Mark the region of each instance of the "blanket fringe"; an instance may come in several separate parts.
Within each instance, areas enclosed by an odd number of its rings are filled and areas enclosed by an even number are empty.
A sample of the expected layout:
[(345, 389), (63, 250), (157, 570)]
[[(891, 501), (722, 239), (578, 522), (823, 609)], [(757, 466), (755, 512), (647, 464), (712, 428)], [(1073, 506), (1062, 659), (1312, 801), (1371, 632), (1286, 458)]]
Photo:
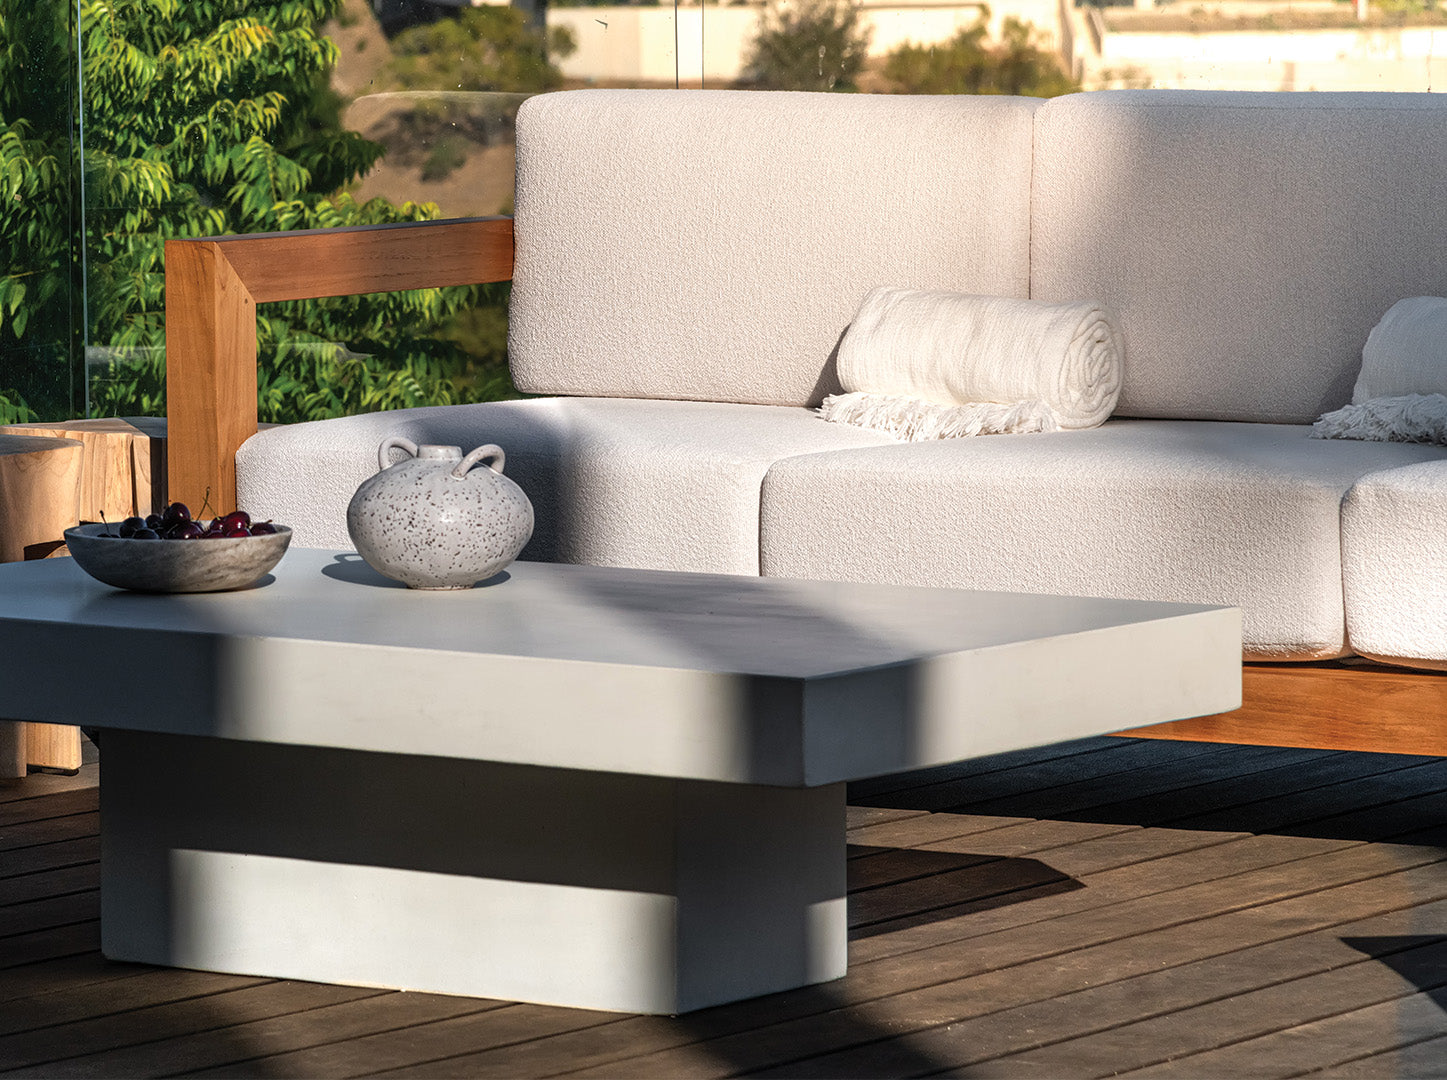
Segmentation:
[(1447, 444), (1447, 396), (1440, 394), (1412, 395), (1374, 398), (1359, 404), (1351, 404), (1323, 415), (1312, 425), (1312, 438)]
[(880, 431), (905, 441), (970, 437), (979, 435), (1048, 432), (1058, 430), (1060, 426), (1053, 409), (1043, 401), (1026, 401), (1015, 403), (978, 402), (955, 406), (937, 404), (910, 397), (853, 392), (827, 397), (819, 408), (819, 414), (826, 420)]

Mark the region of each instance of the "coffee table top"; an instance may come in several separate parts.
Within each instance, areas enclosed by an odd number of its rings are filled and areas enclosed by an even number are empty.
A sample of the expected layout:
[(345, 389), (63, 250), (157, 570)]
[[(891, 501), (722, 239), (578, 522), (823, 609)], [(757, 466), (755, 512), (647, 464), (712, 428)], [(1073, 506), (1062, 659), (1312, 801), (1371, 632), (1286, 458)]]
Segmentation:
[(650, 571), (519, 562), (490, 584), (463, 592), (412, 592), (378, 575), (351, 553), (293, 548), (260, 587), (231, 593), (160, 596), (122, 592), (92, 580), (65, 558), (0, 567), (0, 716), (110, 727), (704, 779), (793, 785), (826, 783), (1233, 708), (1240, 696), (1240, 615), (1234, 608)]

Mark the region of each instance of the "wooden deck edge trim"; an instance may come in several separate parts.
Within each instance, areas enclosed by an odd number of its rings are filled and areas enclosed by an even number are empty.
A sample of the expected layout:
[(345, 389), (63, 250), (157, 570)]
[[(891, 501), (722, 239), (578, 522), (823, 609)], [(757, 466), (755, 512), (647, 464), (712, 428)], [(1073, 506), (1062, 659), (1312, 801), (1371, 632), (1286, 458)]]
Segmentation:
[(198, 509), (205, 500), (217, 513), (236, 508), (235, 453), (257, 429), (256, 303), (508, 281), (513, 273), (513, 219), (493, 217), (174, 240), (165, 243), (168, 455), (168, 497)]
[(1131, 737), (1437, 756), (1447, 756), (1447, 672), (1421, 671), (1362, 662), (1298, 664), (1243, 664), (1243, 708), (1232, 712), (1176, 721), (1115, 733)]

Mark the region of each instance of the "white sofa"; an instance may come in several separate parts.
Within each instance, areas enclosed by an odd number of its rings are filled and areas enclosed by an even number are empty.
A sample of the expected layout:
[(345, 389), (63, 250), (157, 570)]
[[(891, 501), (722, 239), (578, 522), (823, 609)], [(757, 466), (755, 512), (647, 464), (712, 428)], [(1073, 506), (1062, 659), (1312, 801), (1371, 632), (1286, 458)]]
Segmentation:
[[(576, 91), (534, 97), (520, 110), (510, 355), (516, 385), (538, 399), (378, 414), (261, 431), (235, 455), (239, 505), (294, 526), (299, 544), (347, 546), (343, 509), (387, 434), (464, 446), (496, 441), (537, 509), (536, 537), (523, 557), (634, 566), (1225, 603), (1244, 608), (1246, 659), (1302, 662), (1358, 655), (1413, 668), (1447, 668), (1447, 447), (1309, 439), (1310, 421), (1349, 400), (1367, 333), (1398, 298), (1447, 292), (1447, 101), (1437, 95), (1119, 91), (1053, 98), (851, 96), (752, 92)], [(819, 419), (813, 409), (837, 387), (833, 353), (863, 295), (880, 284), (1106, 304), (1118, 315), (1127, 355), (1116, 417), (1095, 430), (908, 443)]]

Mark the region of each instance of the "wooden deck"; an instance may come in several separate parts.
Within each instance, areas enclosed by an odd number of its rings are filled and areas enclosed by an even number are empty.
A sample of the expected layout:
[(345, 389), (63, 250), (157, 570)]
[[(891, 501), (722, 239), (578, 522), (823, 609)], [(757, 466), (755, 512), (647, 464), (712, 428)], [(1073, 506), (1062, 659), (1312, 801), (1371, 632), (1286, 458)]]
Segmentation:
[(934, 1075), (973, 1077), (1436, 1077), (1447, 1076), (1447, 759), (1099, 738), (851, 788), (851, 968), (845, 980), (671, 1019), (110, 964), (98, 954), (96, 763), (76, 777), (37, 776), (0, 789), (0, 1075), (57, 1077), (195, 1076), (642, 1077), (896, 1077)]

